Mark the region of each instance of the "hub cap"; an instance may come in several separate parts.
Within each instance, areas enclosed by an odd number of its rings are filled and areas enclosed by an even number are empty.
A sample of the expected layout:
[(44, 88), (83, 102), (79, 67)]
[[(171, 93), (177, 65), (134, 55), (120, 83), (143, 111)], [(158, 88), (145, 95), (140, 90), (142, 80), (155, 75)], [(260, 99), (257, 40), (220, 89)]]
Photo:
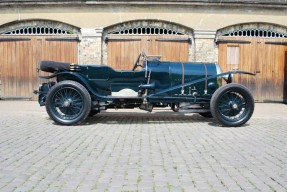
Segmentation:
[(65, 101), (64, 100), (63, 107), (70, 107), (70, 106), (72, 103), (71, 99), (69, 99)]

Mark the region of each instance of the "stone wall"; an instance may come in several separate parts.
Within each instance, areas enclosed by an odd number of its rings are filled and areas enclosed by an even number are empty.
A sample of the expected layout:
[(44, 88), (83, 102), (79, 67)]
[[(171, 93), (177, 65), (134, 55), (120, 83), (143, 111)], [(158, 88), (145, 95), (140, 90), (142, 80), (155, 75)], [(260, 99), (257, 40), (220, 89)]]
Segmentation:
[(214, 42), (214, 39), (196, 39), (195, 46), (195, 61), (198, 62), (218, 62), (218, 48)]
[(81, 41), (79, 45), (79, 63), (82, 64), (101, 64), (102, 62), (102, 29), (82, 29), (81, 32), (82, 34)]
[(198, 62), (218, 62), (218, 47), (215, 43), (215, 36), (216, 32), (214, 31), (200, 31), (202, 30), (196, 31), (196, 29), (194, 33), (195, 37), (195, 61)]
[(195, 62), (196, 61), (195, 54), (195, 50), (196, 52), (195, 47), (195, 41), (192, 37), (192, 42), (189, 46), (189, 50), (188, 59), (189, 62)]

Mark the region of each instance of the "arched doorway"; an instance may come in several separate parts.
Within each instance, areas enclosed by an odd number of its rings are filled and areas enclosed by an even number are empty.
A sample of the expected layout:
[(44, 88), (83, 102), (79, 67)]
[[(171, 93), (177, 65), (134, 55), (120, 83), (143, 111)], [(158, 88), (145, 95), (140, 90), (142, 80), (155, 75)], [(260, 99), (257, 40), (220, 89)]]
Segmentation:
[(106, 53), (106, 60), (109, 65), (116, 69), (131, 69), (140, 53), (143, 52), (148, 55), (160, 55), (162, 61), (181, 61), (183, 62), (188, 61), (192, 51), (191, 45), (193, 40), (193, 30), (187, 28), (176, 24), (162, 21), (145, 20), (143, 21), (132, 21), (111, 26), (106, 28), (103, 35), (105, 43), (104, 51), (102, 52)]
[(36, 70), (41, 60), (50, 60), (72, 62), (78, 62), (78, 40), (77, 36), (79, 32), (78, 28), (62, 23), (54, 21), (34, 20), (28, 20), (30, 21), (13, 22), (0, 26), (0, 78), (1, 82), (0, 87), (1, 92), (0, 97), (4, 99), (14, 98), (35, 99), (37, 98), (33, 95), (33, 90), (36, 89), (40, 82), (38, 75), (44, 75), (42, 74), (38, 74)]
[(284, 85), (285, 54), (287, 50), (287, 28), (271, 24), (261, 23), (249, 23), (247, 24), (241, 24), (218, 30), (216, 42), (219, 46), (219, 63), (224, 71), (237, 70), (244, 70), (256, 73), (255, 77), (252, 76), (240, 75), (235, 78), (235, 82), (239, 82), (248, 86), (253, 93), (256, 101), (259, 102), (284, 102), (284, 93), (287, 89)]

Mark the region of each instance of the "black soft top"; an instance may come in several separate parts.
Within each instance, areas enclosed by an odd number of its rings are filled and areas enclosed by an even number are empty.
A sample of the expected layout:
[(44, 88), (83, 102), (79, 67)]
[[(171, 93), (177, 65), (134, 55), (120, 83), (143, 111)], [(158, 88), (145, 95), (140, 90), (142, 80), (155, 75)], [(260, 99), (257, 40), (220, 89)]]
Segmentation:
[(70, 65), (71, 63), (64, 62), (48, 61), (41, 61), (40, 64), (40, 70), (42, 71), (54, 73), (56, 71), (69, 71), (70, 69)]

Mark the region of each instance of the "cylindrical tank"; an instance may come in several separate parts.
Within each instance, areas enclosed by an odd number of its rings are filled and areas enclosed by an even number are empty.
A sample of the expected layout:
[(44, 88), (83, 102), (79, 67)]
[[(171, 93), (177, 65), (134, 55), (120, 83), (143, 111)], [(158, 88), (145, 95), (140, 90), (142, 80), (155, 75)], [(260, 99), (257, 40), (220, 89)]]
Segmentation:
[(179, 85), (183, 85), (186, 83), (200, 79), (203, 81), (188, 86), (182, 87), (178, 89), (170, 91), (168, 95), (187, 95), (196, 94), (200, 95), (207, 94), (212, 94), (220, 85), (220, 79), (216, 77), (208, 80), (203, 80), (206, 78), (217, 75), (221, 73), (220, 67), (215, 63), (204, 63), (190, 62), (186, 63), (176, 62), (156, 62), (152, 63), (148, 63), (148, 67), (150, 68), (152, 72), (151, 76), (151, 80), (157, 81), (156, 84), (156, 89), (164, 89), (173, 87)]

